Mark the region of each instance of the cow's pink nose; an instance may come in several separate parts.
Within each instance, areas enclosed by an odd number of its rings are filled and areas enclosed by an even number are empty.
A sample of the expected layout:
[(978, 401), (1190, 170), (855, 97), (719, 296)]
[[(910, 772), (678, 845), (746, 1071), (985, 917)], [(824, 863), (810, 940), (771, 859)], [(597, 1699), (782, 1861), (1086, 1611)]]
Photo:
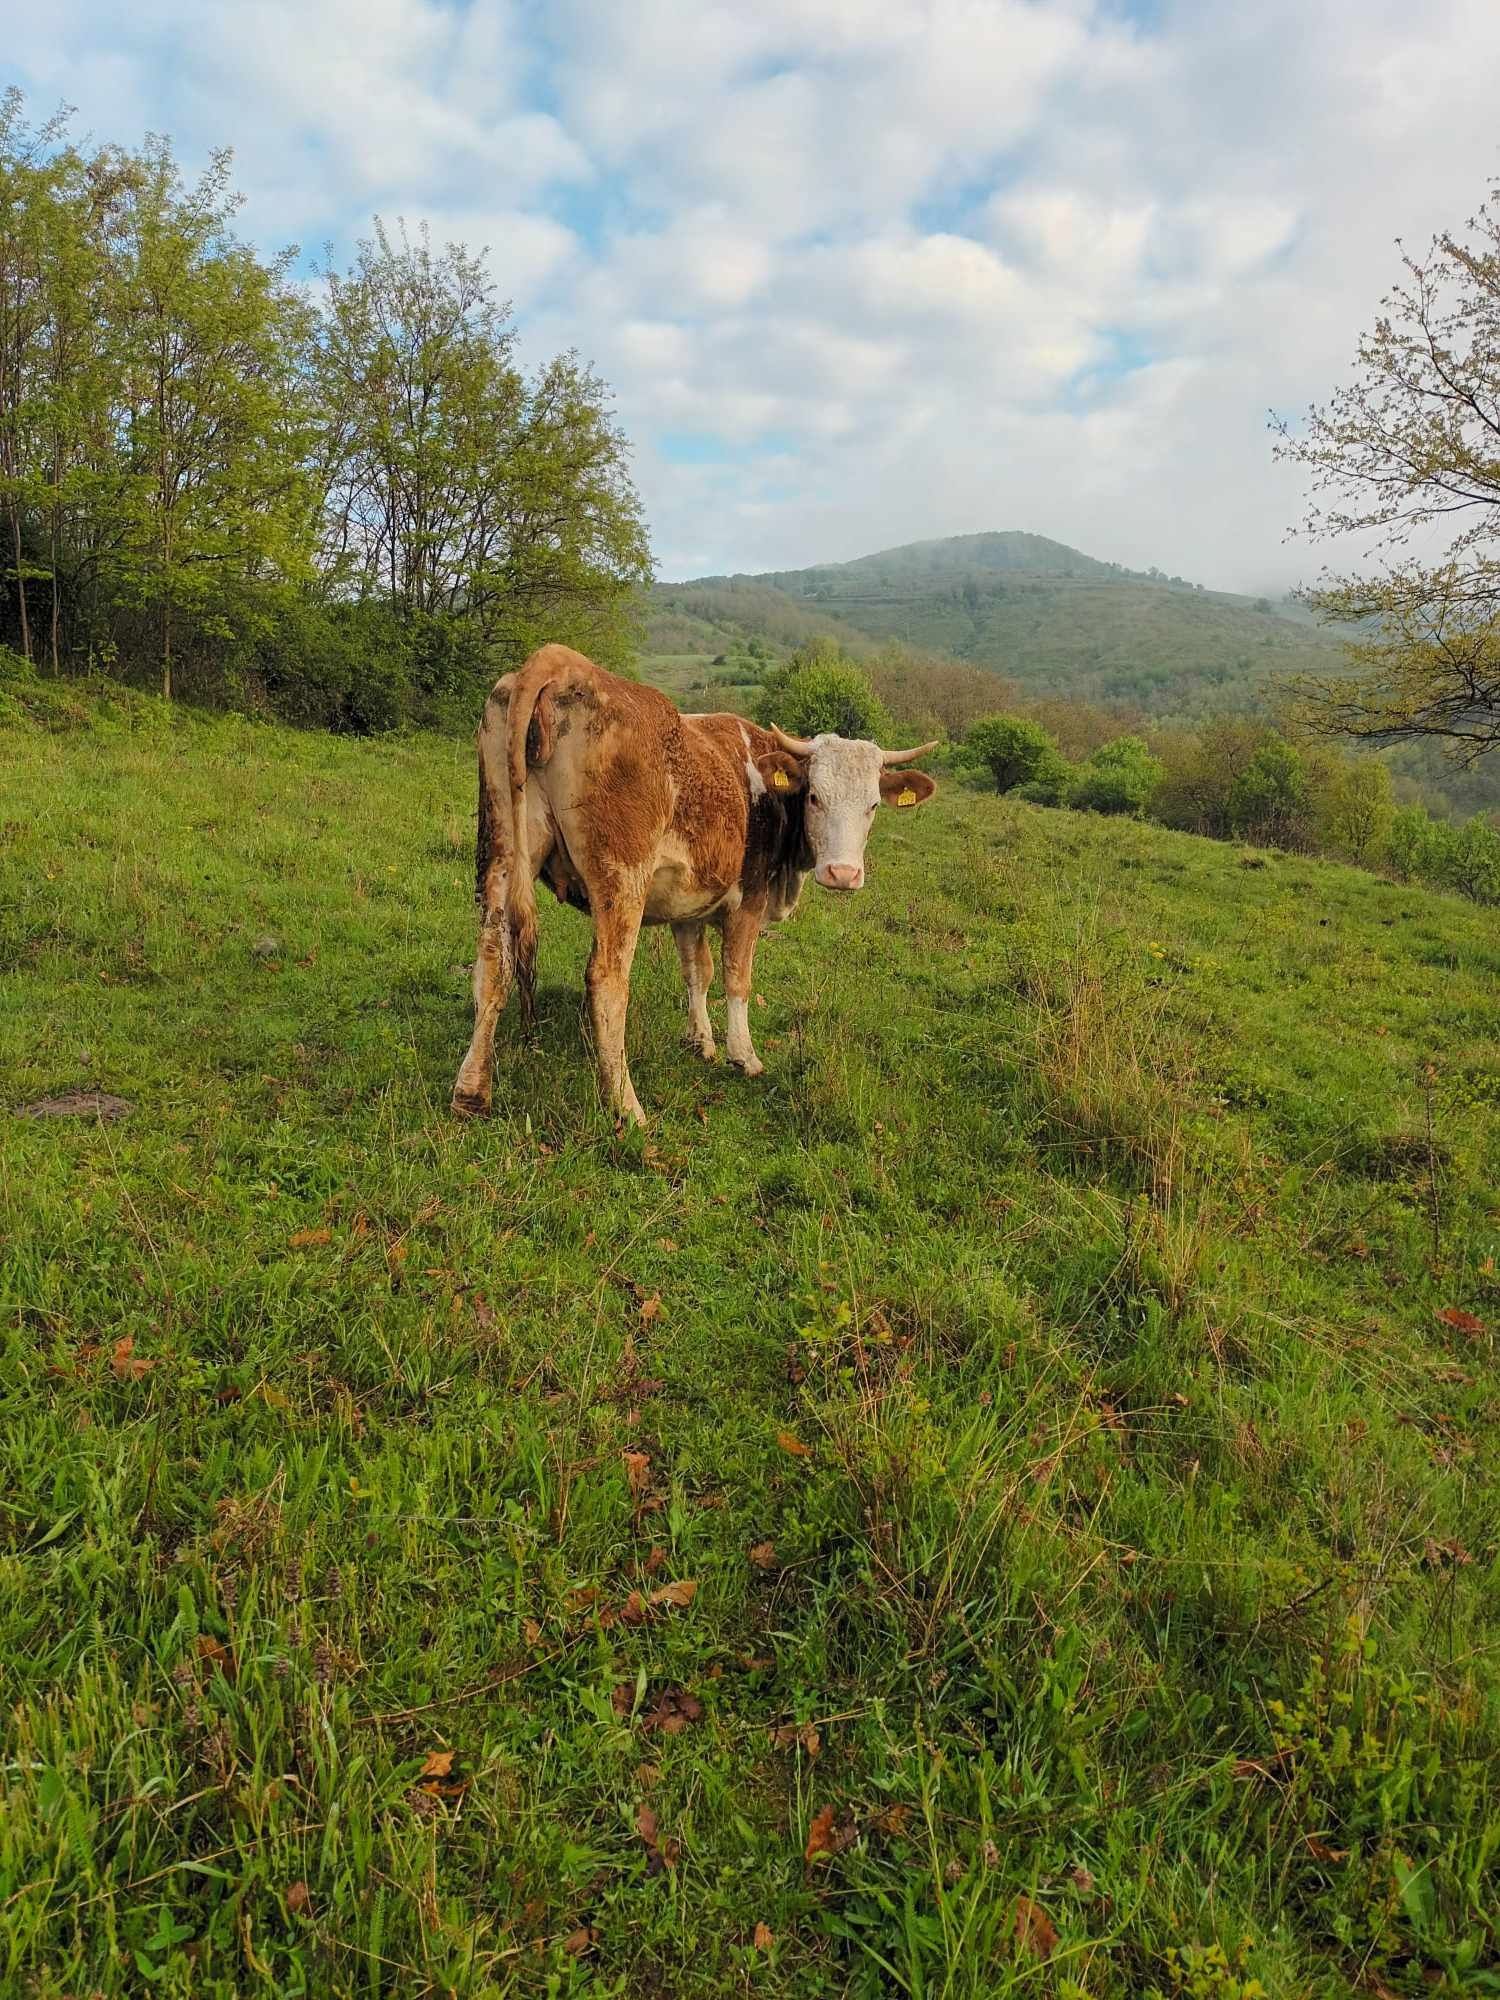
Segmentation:
[(844, 891), (853, 891), (861, 887), (863, 879), (863, 868), (857, 865), (845, 864), (829, 864), (817, 873), (817, 880), (823, 886)]

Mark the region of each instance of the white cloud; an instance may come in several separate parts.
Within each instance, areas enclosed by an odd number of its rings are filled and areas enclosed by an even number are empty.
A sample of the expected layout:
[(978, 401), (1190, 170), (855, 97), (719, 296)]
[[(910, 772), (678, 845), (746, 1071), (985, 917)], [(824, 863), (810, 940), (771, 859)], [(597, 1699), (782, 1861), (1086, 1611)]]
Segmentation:
[[(225, 140), (236, 145), (248, 227), (268, 243), (360, 235), (375, 209), (490, 248), (498, 291), (517, 300), (528, 355), (575, 343), (615, 387), (666, 574), (811, 562), (923, 536), (995, 526), (1031, 527), (1105, 555), (1256, 589), (1314, 560), (1280, 545), (1299, 495), (1270, 457), (1264, 415), (1328, 394), (1397, 268), (1392, 236), (1417, 240), (1470, 214), (1496, 166), (1491, 102), (1500, 46), (1494, 0), (1268, 0), (1251, 10), (1166, 0), (1146, 29), (1110, 0), (562, 0), (541, 11), (514, 0), (202, 0), (143, 0), (128, 13), (92, 0), (62, 0), (10, 22), (4, 63), (44, 111), (65, 95), (100, 138), (171, 130), (190, 165)], [(721, 440), (727, 462), (680, 464), (682, 432)]]

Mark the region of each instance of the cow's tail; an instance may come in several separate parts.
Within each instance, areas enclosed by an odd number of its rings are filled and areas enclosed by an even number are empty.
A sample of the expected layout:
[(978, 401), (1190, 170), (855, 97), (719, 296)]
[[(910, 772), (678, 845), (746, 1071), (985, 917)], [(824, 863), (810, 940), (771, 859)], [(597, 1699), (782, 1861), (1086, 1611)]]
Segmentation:
[(508, 912), (514, 963), (524, 1019), (529, 1026), (535, 1022), (537, 908), (529, 845), (527, 798), (528, 740), (533, 714), (546, 682), (539, 677), (534, 679), (520, 675), (509, 707), (507, 753), (512, 831), (512, 860), (508, 888)]

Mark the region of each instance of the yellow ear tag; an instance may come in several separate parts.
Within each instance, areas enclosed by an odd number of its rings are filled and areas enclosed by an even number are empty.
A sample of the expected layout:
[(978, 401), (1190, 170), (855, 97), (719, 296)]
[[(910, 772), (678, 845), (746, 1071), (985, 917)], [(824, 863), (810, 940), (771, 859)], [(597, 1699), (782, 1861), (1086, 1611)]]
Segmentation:
[(917, 795), (913, 789), (907, 788), (900, 793), (896, 801), (897, 807), (908, 807), (917, 804)]
[(779, 789), (790, 789), (790, 781), (784, 769), (777, 767), (774, 772), (773, 781), (774, 786)]

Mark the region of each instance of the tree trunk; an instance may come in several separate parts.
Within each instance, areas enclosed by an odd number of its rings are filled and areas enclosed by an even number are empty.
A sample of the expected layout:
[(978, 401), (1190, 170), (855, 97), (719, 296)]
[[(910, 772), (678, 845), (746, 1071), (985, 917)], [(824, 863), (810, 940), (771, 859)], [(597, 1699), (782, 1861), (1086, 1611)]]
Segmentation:
[(172, 606), (169, 598), (163, 607), (163, 668), (162, 691), (164, 698), (170, 701), (173, 693), (172, 680)]
[(19, 507), (13, 502), (11, 510), (20, 625), (23, 655), (29, 662), (32, 658), (20, 524)]

